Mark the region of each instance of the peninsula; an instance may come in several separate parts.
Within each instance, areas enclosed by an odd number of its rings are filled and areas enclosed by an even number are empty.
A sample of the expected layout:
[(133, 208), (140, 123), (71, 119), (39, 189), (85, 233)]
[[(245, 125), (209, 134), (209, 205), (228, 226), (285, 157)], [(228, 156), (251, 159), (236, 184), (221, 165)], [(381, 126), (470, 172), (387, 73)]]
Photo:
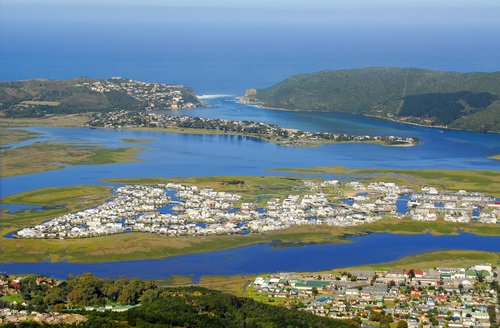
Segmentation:
[(134, 129), (140, 130), (145, 129), (153, 129), (160, 132), (206, 134), (226, 134), (247, 136), (265, 140), (285, 147), (315, 147), (332, 143), (343, 143), (347, 142), (362, 143), (375, 143), (387, 146), (413, 146), (418, 144), (418, 138), (391, 136), (350, 135), (338, 133), (318, 132), (305, 132), (301, 130), (284, 128), (273, 124), (222, 119), (216, 119), (182, 116), (176, 116), (163, 114), (142, 112), (130, 112), (122, 110), (108, 113), (96, 113), (91, 115), (91, 120), (84, 125), (93, 128)]
[(472, 73), (444, 72), (412, 68), (379, 67), (331, 71), (321, 71), (316, 73), (295, 75), (268, 88), (262, 89), (248, 89), (241, 102), (260, 103), (262, 107), (267, 108), (303, 111), (327, 111), (352, 113), (379, 117), (406, 123), (482, 132), (500, 132), (500, 72), (488, 73), (476, 72)]

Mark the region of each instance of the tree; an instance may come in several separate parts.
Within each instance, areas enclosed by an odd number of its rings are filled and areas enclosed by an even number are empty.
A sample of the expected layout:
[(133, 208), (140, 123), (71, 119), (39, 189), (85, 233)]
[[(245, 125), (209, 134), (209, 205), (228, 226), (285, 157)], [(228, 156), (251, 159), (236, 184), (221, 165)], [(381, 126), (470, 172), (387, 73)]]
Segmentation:
[(382, 318), (382, 314), (379, 312), (373, 311), (373, 309), (370, 313), (370, 320), (373, 321), (380, 322)]
[(389, 322), (385, 316), (381, 316), (380, 324), (380, 328), (390, 328), (390, 326)]
[(397, 328), (408, 328), (408, 324), (407, 321), (403, 320), (400, 320), (397, 325)]
[(316, 296), (318, 294), (318, 290), (317, 287), (312, 287), (311, 290), (313, 296)]
[(410, 269), (408, 273), (408, 277), (410, 278), (410, 283), (412, 280), (415, 276), (414, 269)]
[(483, 271), (475, 271), (476, 276), (479, 283), (480, 283), (484, 282), (484, 278)]

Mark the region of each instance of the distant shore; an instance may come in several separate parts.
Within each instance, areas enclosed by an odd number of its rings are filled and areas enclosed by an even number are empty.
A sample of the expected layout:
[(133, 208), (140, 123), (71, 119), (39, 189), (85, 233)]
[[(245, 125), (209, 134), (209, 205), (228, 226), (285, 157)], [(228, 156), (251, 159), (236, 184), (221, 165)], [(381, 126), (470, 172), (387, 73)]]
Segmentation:
[[(429, 125), (410, 122), (393, 118), (374, 115), (368, 114), (358, 114), (346, 112), (326, 111), (321, 111), (293, 109), (287, 109), (281, 108), (269, 107), (262, 105), (258, 105), (263, 103), (261, 102), (253, 102), (246, 100), (241, 99), (245, 97), (240, 97), (240, 103), (251, 104), (256, 104), (260, 108), (272, 110), (276, 110), (294, 112), (309, 112), (332, 113), (342, 113), (355, 115), (359, 115), (378, 118), (398, 123), (402, 123), (416, 126), (443, 129), (458, 131), (463, 131), (476, 132), (476, 131), (456, 129), (457, 128), (451, 128), (447, 126), (435, 125)], [(500, 132), (492, 131), (485, 131), (485, 133), (493, 133), (498, 134)]]

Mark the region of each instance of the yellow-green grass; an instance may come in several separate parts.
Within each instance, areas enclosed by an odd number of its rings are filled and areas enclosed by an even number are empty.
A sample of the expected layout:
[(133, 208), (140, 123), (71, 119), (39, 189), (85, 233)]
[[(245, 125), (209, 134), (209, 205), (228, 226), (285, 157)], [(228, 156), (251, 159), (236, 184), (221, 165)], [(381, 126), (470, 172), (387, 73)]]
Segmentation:
[[(64, 206), (64, 208), (52, 208), (47, 210), (36, 212), (27, 211), (20, 213), (9, 213), (3, 212), (0, 218), (0, 236), (30, 226), (36, 225), (55, 217), (69, 213), (83, 210), (101, 204), (110, 199), (117, 197), (109, 192), (114, 187), (102, 186), (96, 186), (80, 185), (78, 186), (59, 187), (38, 189), (8, 196), (0, 199), (0, 203), (5, 204), (19, 204), (51, 207), (58, 206)], [(2, 244), (0, 248), (4, 246), (8, 239), (2, 239)]]
[(22, 303), (24, 301), (21, 295), (19, 294), (15, 294), (13, 295), (5, 295), (0, 298), (2, 300), (10, 302)]
[(380, 181), (392, 182), (417, 188), (423, 185), (430, 185), (440, 189), (457, 191), (463, 189), (469, 191), (479, 191), (492, 196), (500, 197), (500, 171), (482, 170), (407, 170), (385, 169), (357, 169), (340, 166), (332, 167), (294, 168), (284, 168), (265, 170), (272, 172), (287, 172), (305, 174), (327, 174), (348, 175), (354, 177), (361, 177), (361, 182)]
[(131, 143), (138, 143), (151, 142), (157, 140), (155, 139), (141, 139), (123, 138), (118, 139), (124, 141), (122, 142)]
[(400, 219), (390, 218), (365, 225), (353, 227), (348, 230), (353, 231), (365, 231), (382, 233), (405, 234), (419, 234), (430, 233), (433, 235), (457, 235), (458, 231), (476, 234), (476, 235), (491, 236), (500, 236), (500, 226), (495, 224), (473, 223), (466, 224), (464, 223), (460, 223), (446, 222), (441, 218), (434, 222), (426, 222), (414, 221), (408, 218)]
[[(372, 325), (376, 327), (380, 327), (380, 322), (372, 321), (363, 321), (363, 324), (368, 324)], [(396, 328), (398, 324), (397, 322), (393, 322), (389, 324), (390, 328)]]
[(134, 147), (106, 148), (102, 145), (96, 144), (74, 143), (58, 141), (36, 142), (26, 146), (1, 150), (2, 159), (0, 166), (2, 177), (14, 176), (60, 169), (64, 168), (68, 165), (101, 165), (122, 163), (140, 161), (138, 158), (138, 152), (147, 149), (143, 147)]
[(169, 275), (169, 278), (163, 279), (157, 279), (154, 281), (158, 284), (167, 286), (184, 285), (188, 285), (192, 284), (192, 280), (194, 276), (194, 274), (190, 274), (189, 276), (181, 275), (171, 275), (173, 274)]
[(59, 127), (80, 127), (82, 126), (91, 119), (89, 115), (84, 113), (79, 114), (63, 115), (48, 115), (42, 118), (8, 118), (0, 117), (0, 126), (7, 127), (34, 127), (38, 126)]
[(30, 105), (42, 105), (53, 106), (57, 106), (61, 103), (60, 102), (54, 101), (24, 101), (20, 103), (23, 106), (27, 107)]
[(496, 252), (470, 251), (466, 250), (443, 250), (403, 257), (402, 259), (392, 262), (371, 265), (361, 267), (366, 269), (377, 270), (413, 269), (422, 269), (433, 268), (441, 266), (452, 267), (468, 267), (473, 265), (487, 262), (492, 263), (496, 263), (500, 258), (500, 253)]
[(8, 129), (0, 128), (0, 145), (13, 144), (15, 144), (24, 141), (35, 139), (38, 137), (35, 137), (41, 134), (33, 132), (32, 132), (20, 129)]

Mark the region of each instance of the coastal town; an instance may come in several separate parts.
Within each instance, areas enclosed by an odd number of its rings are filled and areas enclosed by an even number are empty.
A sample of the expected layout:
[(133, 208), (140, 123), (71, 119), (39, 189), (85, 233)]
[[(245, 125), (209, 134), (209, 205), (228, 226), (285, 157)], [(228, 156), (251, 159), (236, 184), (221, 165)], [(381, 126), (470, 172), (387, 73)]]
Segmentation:
[(388, 327), (397, 323), (397, 327), (446, 327), (450, 328), (475, 327), (489, 327), (497, 324), (496, 306), (499, 300), (498, 287), (498, 268), (489, 262), (468, 267), (439, 267), (420, 270), (415, 269), (399, 270), (364, 270), (360, 269), (327, 273), (308, 275), (297, 273), (280, 273), (260, 276), (253, 280), (246, 289), (249, 294), (267, 296), (269, 300), (283, 306), (334, 319), (348, 319), (355, 320), (366, 328), (375, 326)]
[[(381, 327), (412, 328), (437, 328), (496, 327), (498, 321), (496, 307), (500, 299), (499, 288), (498, 266), (491, 263), (482, 263), (464, 267), (448, 266), (419, 269), (406, 269), (374, 270), (359, 268), (330, 270), (314, 273), (283, 272), (261, 275), (246, 282), (242, 287), (246, 296), (265, 303), (326, 318), (341, 320), (350, 320), (363, 328)], [(59, 295), (57, 289), (68, 285), (68, 281), (32, 275), (26, 276), (9, 276), (5, 274), (0, 279), (0, 296), (15, 298), (20, 301), (2, 301), (4, 306), (0, 310), (0, 323), (9, 323), (36, 322), (42, 324), (64, 324), (87, 321), (91, 311), (102, 312), (124, 312), (143, 304), (117, 304), (113, 302), (99, 306), (93, 305), (69, 304), (63, 299), (53, 299), (53, 295)], [(148, 286), (154, 290), (160, 288), (151, 282)], [(68, 299), (73, 300), (75, 296), (69, 294)], [(96, 279), (86, 273), (86, 278)], [(107, 278), (107, 282), (112, 284), (113, 280)], [(30, 296), (30, 290), (36, 297)], [(145, 303), (147, 298), (141, 298)], [(44, 299), (40, 295), (46, 295)]]
[(247, 135), (275, 142), (283, 146), (293, 147), (316, 146), (336, 142), (375, 142), (390, 146), (412, 146), (418, 144), (418, 138), (390, 136), (351, 135), (339, 133), (319, 132), (306, 132), (296, 129), (288, 129), (272, 124), (249, 121), (242, 121), (222, 119), (217, 119), (183, 116), (178, 116), (155, 113), (132, 112), (123, 110), (107, 113), (96, 113), (92, 115), (92, 119), (84, 125), (94, 128), (107, 128), (122, 129), (145, 128), (165, 128), (178, 129), (174, 132), (179, 132), (183, 129), (193, 129)]
[(296, 192), (283, 197), (251, 197), (232, 192), (217, 191), (212, 188), (200, 188), (194, 185), (171, 183), (161, 183), (155, 186), (129, 185), (116, 188), (115, 192), (118, 196), (97, 207), (57, 217), (32, 227), (27, 227), (12, 234), (17, 238), (81, 238), (133, 232), (141, 232), (169, 236), (197, 236), (260, 233), (288, 229), (302, 225), (347, 227), (367, 224), (391, 218), (419, 221), (434, 221), (441, 219), (447, 222), (497, 224), (500, 217), (500, 204), (494, 197), (478, 192), (469, 193), (464, 190), (454, 192), (441, 190), (428, 186), (422, 186), (418, 192), (407, 186), (400, 186), (392, 182), (372, 182), (368, 184), (352, 181), (325, 180), (321, 182), (304, 179), (301, 185), (295, 187)]
[(144, 110), (149, 111), (160, 109), (182, 109), (200, 107), (204, 105), (194, 94), (191, 89), (186, 88), (182, 85), (176, 85), (153, 83), (142, 82), (130, 79), (124, 79), (120, 77), (115, 77), (105, 80), (100, 80), (93, 82), (85, 82), (82, 84), (92, 91), (109, 94), (114, 91), (123, 92), (132, 97), (137, 101), (143, 104)]

